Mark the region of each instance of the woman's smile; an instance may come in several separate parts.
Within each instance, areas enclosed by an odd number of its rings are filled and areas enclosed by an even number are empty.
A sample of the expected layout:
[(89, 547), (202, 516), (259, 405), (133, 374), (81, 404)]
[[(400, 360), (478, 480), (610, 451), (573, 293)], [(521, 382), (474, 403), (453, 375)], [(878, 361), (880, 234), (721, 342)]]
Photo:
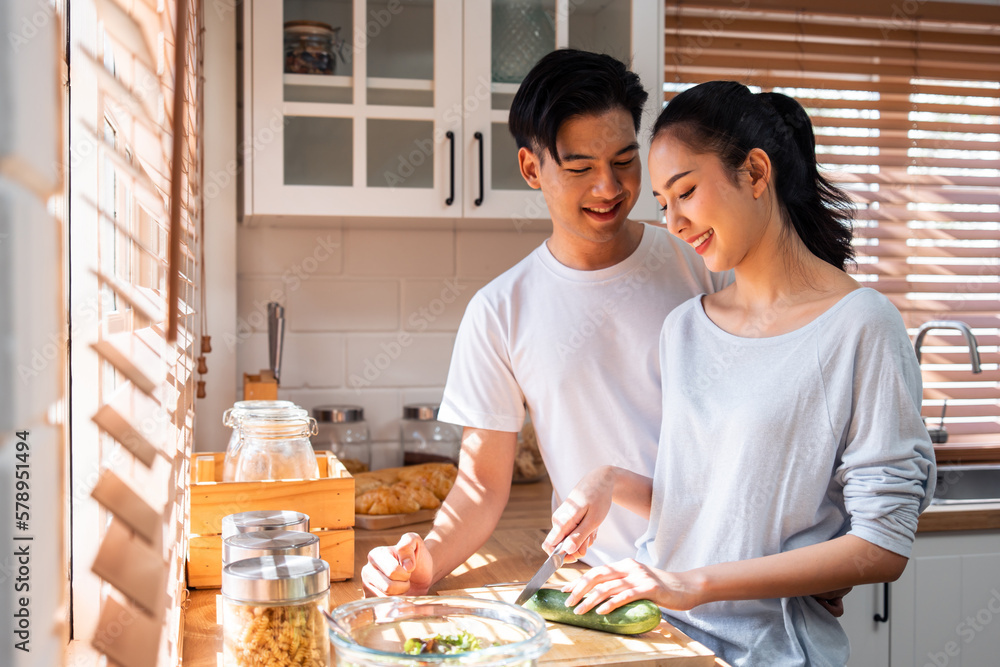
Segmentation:
[(707, 249), (714, 235), (714, 229), (709, 229), (709, 230), (700, 235), (688, 238), (686, 242), (690, 244), (699, 254), (703, 254)]

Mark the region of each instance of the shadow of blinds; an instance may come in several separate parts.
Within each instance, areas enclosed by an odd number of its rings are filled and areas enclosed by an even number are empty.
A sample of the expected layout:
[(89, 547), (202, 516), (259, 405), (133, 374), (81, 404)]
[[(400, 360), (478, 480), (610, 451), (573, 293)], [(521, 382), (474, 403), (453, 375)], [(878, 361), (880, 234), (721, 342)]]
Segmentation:
[[(182, 607), (185, 596), (186, 494), (193, 425), (197, 252), (200, 223), (201, 143), (200, 135), (202, 27), (200, 0), (93, 0), (93, 13), (98, 36), (96, 51), (86, 40), (93, 38), (78, 23), (74, 68), (87, 68), (86, 76), (97, 82), (97, 117), (84, 121), (84, 137), (75, 137), (74, 146), (87, 141), (98, 150), (96, 192), (83, 195), (72, 214), (74, 233), (96, 235), (98, 255), (89, 272), (99, 296), (99, 334), (90, 347), (102, 361), (96, 388), (98, 409), (91, 417), (102, 434), (98, 443), (73, 443), (72, 447), (94, 447), (101, 471), (91, 495), (105, 511), (92, 529), (101, 538), (90, 570), (101, 580), (99, 600), (76, 593), (73, 614), (99, 614), (90, 643), (115, 664), (125, 667), (173, 666), (180, 662)], [(74, 589), (83, 574), (74, 570)]]

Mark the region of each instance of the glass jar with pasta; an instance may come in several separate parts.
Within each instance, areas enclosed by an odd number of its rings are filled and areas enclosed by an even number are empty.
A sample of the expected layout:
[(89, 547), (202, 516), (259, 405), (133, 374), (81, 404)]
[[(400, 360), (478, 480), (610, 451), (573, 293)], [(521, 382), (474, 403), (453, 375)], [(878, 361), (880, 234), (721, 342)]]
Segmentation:
[(329, 610), (330, 568), (325, 561), (305, 556), (264, 556), (232, 562), (224, 567), (222, 577), (223, 667), (255, 667), (262, 665), (288, 667), (329, 667), (329, 641), (327, 637), (323, 612)]

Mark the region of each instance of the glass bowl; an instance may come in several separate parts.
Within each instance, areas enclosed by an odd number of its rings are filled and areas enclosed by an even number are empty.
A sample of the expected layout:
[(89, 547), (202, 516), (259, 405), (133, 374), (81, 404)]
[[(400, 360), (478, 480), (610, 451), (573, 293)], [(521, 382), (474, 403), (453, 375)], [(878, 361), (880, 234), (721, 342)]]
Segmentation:
[[(441, 665), (488, 667), (507, 665), (534, 666), (551, 645), (545, 629), (545, 621), (537, 614), (522, 607), (501, 601), (445, 596), (369, 598), (340, 605), (327, 615), (330, 636), (334, 647), (336, 667), (352, 665), (368, 667), (396, 667), (414, 665), (434, 666)], [(430, 654), (411, 655), (403, 652), (403, 644), (410, 638), (424, 639), (440, 634), (454, 634), (466, 631), (492, 645), (480, 650), (449, 654)]]

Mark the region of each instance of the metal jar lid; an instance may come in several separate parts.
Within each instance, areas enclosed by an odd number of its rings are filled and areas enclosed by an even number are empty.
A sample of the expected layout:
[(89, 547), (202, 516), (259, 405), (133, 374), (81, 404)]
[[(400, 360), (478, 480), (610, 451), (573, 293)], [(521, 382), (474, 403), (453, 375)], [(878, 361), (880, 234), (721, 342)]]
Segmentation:
[(439, 404), (425, 403), (408, 404), (403, 407), (403, 418), (412, 420), (427, 421), (436, 420), (438, 415), (439, 408)]
[(288, 33), (298, 33), (327, 35), (331, 35), (342, 29), (319, 21), (298, 20), (284, 22), (284, 30)]
[(231, 562), (223, 568), (221, 590), (224, 596), (233, 600), (255, 603), (286, 603), (308, 598), (328, 591), (330, 586), (329, 566), (324, 560), (304, 556), (292, 555), (288, 556), (264, 556)]
[(304, 513), (286, 510), (262, 510), (244, 512), (225, 516), (222, 520), (222, 539), (241, 533), (260, 531), (288, 530), (305, 532), (309, 532), (309, 517)]
[(241, 533), (227, 537), (223, 542), (222, 559), (223, 566), (236, 561), (263, 556), (296, 555), (319, 558), (319, 536), (307, 532), (278, 530), (276, 531), (258, 531)]
[(333, 423), (356, 422), (364, 421), (364, 411), (363, 407), (355, 405), (325, 405), (314, 407), (312, 411), (313, 416), (319, 423)]

